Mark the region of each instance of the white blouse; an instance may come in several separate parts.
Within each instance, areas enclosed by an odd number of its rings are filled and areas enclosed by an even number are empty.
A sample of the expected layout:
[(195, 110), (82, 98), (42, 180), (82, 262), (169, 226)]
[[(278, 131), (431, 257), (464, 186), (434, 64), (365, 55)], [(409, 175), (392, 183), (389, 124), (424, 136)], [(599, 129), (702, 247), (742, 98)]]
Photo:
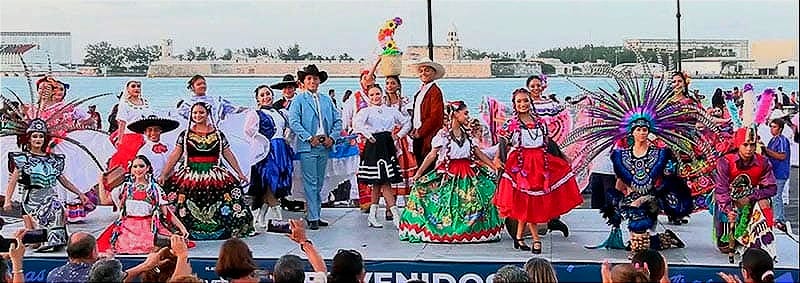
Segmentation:
[(370, 106), (359, 111), (355, 116), (353, 122), (354, 132), (359, 133), (369, 138), (375, 133), (384, 132), (392, 132), (398, 124), (401, 126), (401, 130), (397, 134), (399, 138), (405, 137), (411, 129), (411, 125), (408, 116), (402, 114), (397, 108), (384, 105), (379, 106)]
[[(136, 200), (131, 198), (125, 200), (125, 210), (128, 216), (136, 216), (140, 217), (145, 216), (152, 216), (152, 212), (154, 208), (154, 206), (144, 200)], [(112, 201), (119, 207), (122, 200), (121, 197), (123, 197), (123, 191), (126, 185), (121, 185), (112, 190), (111, 194), (112, 196)], [(162, 188), (156, 184), (156, 187), (158, 191), (158, 205), (166, 205), (169, 203), (164, 199), (165, 194)]]
[(259, 114), (255, 111), (259, 111), (269, 115), (273, 119), (275, 127), (275, 133), (272, 139), (285, 138), (289, 135), (286, 118), (288, 114), (283, 109), (277, 110), (273, 108), (268, 110), (264, 109), (259, 109), (254, 111), (248, 111), (246, 115), (244, 127), (245, 135), (250, 138), (258, 132), (260, 124), (260, 119)]
[(125, 121), (126, 125), (123, 133), (126, 134), (130, 133), (134, 133), (127, 128), (127, 124), (128, 125), (147, 116), (147, 115), (151, 114), (149, 110), (149, 105), (146, 100), (143, 99), (144, 102), (143, 105), (134, 105), (129, 102), (125, 101), (121, 101), (118, 107), (117, 120)]
[[(532, 148), (536, 148), (544, 146), (543, 131), (538, 127), (531, 129), (527, 129), (520, 127), (519, 131), (516, 131), (512, 134), (510, 142), (512, 147)], [(520, 142), (520, 134), (521, 136), (521, 145)]]
[[(448, 143), (448, 140), (450, 133), (442, 128), (437, 135), (433, 137), (431, 144), (432, 148), (439, 148), (438, 156), (438, 160), (444, 160), (446, 150), (447, 156), (451, 159), (465, 159), (469, 158), (472, 154), (472, 147), (475, 146), (470, 138), (467, 138), (463, 145), (459, 146), (457, 142), (453, 141), (449, 141), (449, 150), (443, 149), (444, 145)], [(463, 135), (467, 135), (464, 132)]]

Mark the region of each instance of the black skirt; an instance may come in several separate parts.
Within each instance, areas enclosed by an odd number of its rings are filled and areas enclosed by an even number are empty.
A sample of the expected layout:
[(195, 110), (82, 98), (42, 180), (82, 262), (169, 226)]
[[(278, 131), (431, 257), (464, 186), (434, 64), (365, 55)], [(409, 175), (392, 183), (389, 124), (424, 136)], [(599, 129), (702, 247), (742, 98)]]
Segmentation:
[(403, 181), (399, 165), (397, 159), (397, 153), (393, 138), (390, 132), (381, 132), (373, 134), (375, 143), (367, 142), (361, 155), (361, 159), (357, 176), (359, 182), (365, 184), (378, 185), (398, 183)]

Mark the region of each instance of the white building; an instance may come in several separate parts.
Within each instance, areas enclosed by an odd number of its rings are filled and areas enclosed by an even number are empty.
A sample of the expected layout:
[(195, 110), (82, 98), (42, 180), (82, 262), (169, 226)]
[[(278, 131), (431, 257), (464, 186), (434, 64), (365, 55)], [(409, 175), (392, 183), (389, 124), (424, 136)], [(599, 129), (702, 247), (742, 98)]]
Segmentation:
[[(750, 45), (748, 40), (707, 39), (681, 39), (681, 46), (682, 54), (686, 57), (690, 54), (691, 50), (696, 50), (703, 49), (708, 47), (717, 49), (723, 52), (734, 53), (730, 56), (745, 58), (750, 58)], [(670, 53), (677, 51), (677, 39), (651, 39), (635, 38), (624, 40), (624, 47), (636, 49), (643, 51), (658, 51)]]
[(27, 56), (34, 56), (39, 57), (44, 56), (44, 63), (48, 62), (46, 57), (49, 55), (50, 61), (54, 64), (72, 66), (71, 34), (70, 32), (0, 32), (0, 44), (6, 45), (13, 44), (32, 44), (36, 45), (35, 49), (25, 54), (25, 60), (31, 62), (42, 61), (42, 58), (32, 58), (28, 59)]
[(637, 63), (624, 63), (616, 65), (612, 68), (615, 70), (624, 73), (630, 74), (636, 76), (641, 76), (647, 74), (645, 68), (649, 68), (649, 73), (654, 74), (661, 74), (666, 72), (667, 70), (666, 66), (656, 63), (649, 63), (645, 64)]
[(776, 75), (780, 76), (793, 77), (798, 77), (798, 59), (794, 58), (796, 59), (785, 60), (777, 64), (776, 73)]
[(713, 76), (722, 75), (745, 74), (751, 74), (751, 67), (753, 60), (744, 58), (726, 57), (695, 57), (697, 58), (685, 59), (681, 61), (682, 70), (691, 75), (709, 75)]

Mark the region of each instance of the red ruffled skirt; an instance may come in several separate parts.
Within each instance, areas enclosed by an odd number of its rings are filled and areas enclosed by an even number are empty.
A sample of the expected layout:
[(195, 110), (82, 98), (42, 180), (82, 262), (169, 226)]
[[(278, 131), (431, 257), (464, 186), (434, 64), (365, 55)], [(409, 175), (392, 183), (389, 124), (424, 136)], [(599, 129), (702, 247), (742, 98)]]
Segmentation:
[[(501, 217), (514, 219), (520, 222), (533, 223), (544, 223), (568, 212), (574, 208), (582, 204), (583, 200), (572, 172), (569, 163), (565, 160), (547, 153), (541, 148), (524, 148), (512, 151), (509, 155), (505, 165), (505, 171), (499, 183), (493, 202), (497, 207)], [(520, 153), (523, 161), (519, 162)]]
[[(155, 223), (158, 234), (168, 237), (172, 234), (168, 229), (160, 224), (160, 221), (154, 220), (152, 216), (128, 216), (111, 224), (101, 233), (97, 239), (97, 247), (99, 252), (103, 253), (108, 252), (112, 252), (116, 254), (147, 254), (156, 250), (154, 243), (154, 236), (152, 232), (152, 225)], [(196, 246), (194, 242), (189, 241), (186, 245), (190, 248)]]
[(124, 134), (116, 152), (112, 155), (109, 161), (108, 168), (109, 170), (117, 166), (121, 166), (126, 173), (129, 172), (128, 163), (134, 159), (139, 150), (144, 144), (144, 140), (143, 135), (136, 133), (127, 133), (129, 134)]

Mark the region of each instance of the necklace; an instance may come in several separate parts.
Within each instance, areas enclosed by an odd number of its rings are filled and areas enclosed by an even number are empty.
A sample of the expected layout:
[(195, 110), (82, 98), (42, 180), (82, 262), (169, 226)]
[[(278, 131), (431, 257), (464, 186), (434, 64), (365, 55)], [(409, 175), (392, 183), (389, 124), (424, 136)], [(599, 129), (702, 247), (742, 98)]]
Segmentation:
[(462, 131), (462, 133), (459, 138), (456, 136), (454, 131), (452, 131), (450, 132), (451, 138), (459, 147), (463, 147), (466, 141), (466, 136)]

